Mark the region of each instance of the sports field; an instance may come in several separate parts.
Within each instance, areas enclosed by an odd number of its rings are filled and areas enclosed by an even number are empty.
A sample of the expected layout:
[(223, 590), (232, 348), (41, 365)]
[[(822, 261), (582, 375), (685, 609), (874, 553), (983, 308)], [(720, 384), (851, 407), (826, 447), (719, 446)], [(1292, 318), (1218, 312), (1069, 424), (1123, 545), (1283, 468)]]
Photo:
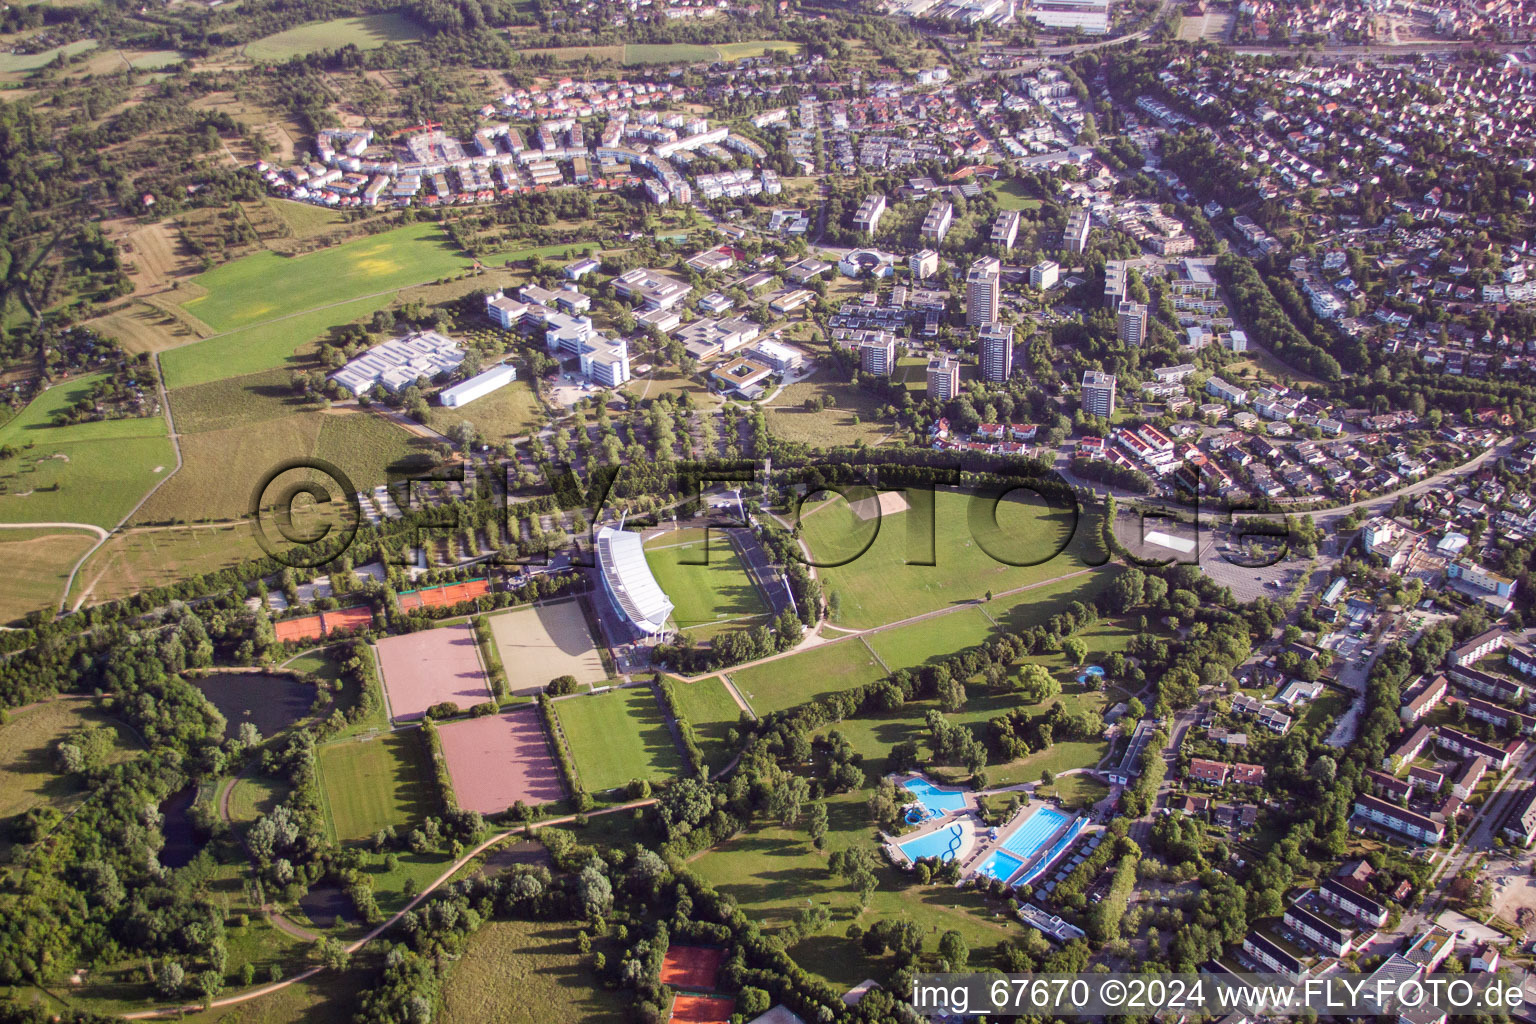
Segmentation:
[(878, 679), (887, 674), (869, 650), (857, 637), (819, 646), (800, 653), (766, 662), (743, 670), (729, 673), (730, 679), (759, 716), (795, 706)]
[(437, 730), (458, 804), (462, 808), (488, 814), (502, 813), (520, 800), (529, 805), (559, 800), (564, 794), (558, 768), (549, 748), (539, 710), (527, 706), (507, 713), (447, 722)]
[(490, 920), (468, 938), (461, 957), (447, 969), (443, 984), (442, 1024), (597, 1024), (625, 1019), (628, 1003), (624, 995), (603, 989), (578, 947), (578, 925), (570, 922), (536, 922), (516, 920)]
[(0, 564), (6, 565), (8, 577), (5, 586), (0, 589), (0, 623), (10, 622), (36, 610), (55, 610), (64, 593), (64, 586), (72, 567), (97, 541), (96, 535), (83, 531), (65, 531), (8, 529), (0, 532)]
[[(390, 303), (394, 294), (384, 293), (280, 318), (167, 350), (160, 356), (167, 388), (177, 389), (276, 368), (283, 368), (297, 353), (312, 350), (331, 328), (367, 318)], [(173, 412), (180, 413), (173, 394), (172, 403)]]
[(596, 695), (585, 695), (555, 701), (554, 706), (571, 751), (582, 786), (593, 794), (622, 786), (637, 778), (660, 782), (682, 773), (685, 763), (671, 736), (656, 697), (648, 686), (613, 689)]
[(419, 29), (400, 13), (389, 12), (358, 17), (343, 18), (303, 25), (256, 40), (246, 45), (243, 52), (250, 59), (260, 61), (281, 61), (324, 49), (338, 49), (349, 44), (365, 51), (391, 42), (400, 43), (414, 42), (420, 38)]
[(384, 827), (409, 825), (435, 812), (436, 801), (431, 781), (432, 775), (419, 730), (404, 730), (366, 739), (345, 739), (320, 747), (318, 757), (324, 803), (335, 840), (341, 841), (365, 839)]
[(455, 250), (436, 223), (421, 222), (299, 256), (286, 257), (264, 250), (197, 275), (189, 284), (208, 293), (182, 302), (183, 309), (218, 331), (229, 331), (290, 314), (330, 306), (434, 280), (470, 267), (473, 262)]
[(728, 692), (725, 685), (718, 676), (692, 683), (673, 681), (673, 690), (680, 712), (693, 727), (708, 767), (713, 772), (728, 762), (733, 752), (725, 746), (726, 732), (739, 722), (742, 712)]
[(646, 559), (658, 583), (674, 604), (672, 619), (679, 629), (704, 634), (715, 631), (700, 627), (730, 626), (743, 628), (767, 621), (769, 610), (727, 536), (721, 531), (714, 531), (708, 541), (707, 564), (686, 564), (706, 561), (706, 537), (703, 529), (662, 532), (645, 542)]
[(556, 677), (570, 674), (582, 685), (603, 682), (607, 675), (580, 605), (575, 599), (525, 608), (488, 617), (497, 651), (507, 672), (509, 692), (513, 694), (536, 693)]
[(110, 420), (54, 427), (53, 414), (85, 398), (101, 374), (92, 374), (46, 390), (0, 428), (0, 446), (15, 450), (12, 456), (0, 460), (0, 522), (82, 522), (113, 528), (142, 496), (175, 465), (175, 453), (169, 441), (163, 416)]
[(467, 624), (458, 624), (383, 638), (376, 643), (384, 684), (392, 716), (396, 722), (422, 718), (429, 707), (442, 702), (454, 702), (462, 711), (492, 698), (472, 628)]
[(659, 977), (661, 984), (673, 987), (698, 991), (712, 991), (715, 987), (716, 976), (726, 951), (720, 947), (684, 945), (669, 945), (664, 956)]
[(958, 652), (984, 643), (999, 631), (982, 610), (983, 605), (963, 608), (904, 626), (867, 635), (864, 639), (891, 671), (943, 661)]
[[(999, 593), (1082, 569), (1083, 563), (1070, 552), (1056, 553), (1070, 537), (1072, 515), (1047, 510), (1038, 501), (1010, 497), (998, 505), (994, 524), (991, 504), (954, 491), (935, 491), (929, 517), (928, 494), (916, 491), (906, 492), (912, 507), (897, 513), (864, 519), (841, 497), (802, 509), (802, 531), (818, 563), (842, 563), (817, 569), (838, 626), (867, 628), (905, 619), (992, 592)], [(1041, 564), (1021, 566), (998, 561), (997, 554), (1014, 563), (1043, 560)], [(1076, 531), (1080, 540), (1085, 529), (1080, 522)]]
[(678, 994), (674, 998), (669, 1021), (673, 1024), (730, 1024), (735, 1008), (735, 1000), (729, 997), (686, 994)]

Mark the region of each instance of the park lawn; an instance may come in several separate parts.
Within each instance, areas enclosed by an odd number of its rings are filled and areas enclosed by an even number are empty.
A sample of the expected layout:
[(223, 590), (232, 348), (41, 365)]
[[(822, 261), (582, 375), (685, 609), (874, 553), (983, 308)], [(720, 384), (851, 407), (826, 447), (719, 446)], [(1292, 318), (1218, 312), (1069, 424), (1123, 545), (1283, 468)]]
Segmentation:
[(405, 730), (366, 740), (341, 740), (321, 747), (318, 755), (323, 801), (333, 837), (339, 841), (360, 840), (387, 826), (406, 826), (438, 811), (438, 802), (432, 779), (432, 772), (423, 746), (424, 738), (415, 730)]
[(338, 49), (349, 44), (365, 51), (389, 43), (407, 43), (419, 40), (422, 34), (415, 24), (397, 11), (337, 19), (303, 25), (256, 40), (246, 45), (243, 52), (248, 58), (258, 61), (283, 61), (323, 49)]
[[(873, 974), (884, 975), (891, 961), (870, 959), (856, 941), (845, 938), (846, 927), (856, 919), (866, 930), (881, 919), (911, 918), (924, 935), (925, 951), (935, 953), (940, 935), (946, 930), (958, 930), (970, 948), (972, 968), (991, 964), (998, 941), (1019, 935), (1010, 915), (994, 916), (994, 908), (977, 891), (944, 885), (916, 886), (911, 877), (889, 865), (876, 849), (876, 831), (867, 813), (868, 788), (827, 798), (830, 826), (823, 851), (813, 850), (803, 827), (755, 826), (691, 862), (690, 867), (715, 888), (734, 897), (744, 912), (771, 933), (790, 923), (801, 910), (814, 904), (827, 907), (833, 923), (820, 934), (803, 939), (789, 951), (803, 969), (837, 986), (848, 987)], [(859, 912), (857, 891), (827, 869), (830, 853), (860, 845), (876, 855), (878, 887), (867, 910)]]
[(766, 715), (875, 681), (887, 674), (867, 647), (857, 638), (817, 646), (802, 652), (729, 673), (732, 682), (758, 715)]
[(97, 541), (96, 535), (82, 531), (28, 530), (8, 529), (0, 532), (0, 558), (8, 567), (8, 581), (0, 592), (0, 623), (13, 622), (34, 611), (54, 611), (62, 599), (71, 569)]
[(1351, 702), (1349, 697), (1341, 693), (1326, 689), (1316, 698), (1307, 704), (1299, 722), (1300, 726), (1308, 730), (1326, 729), (1335, 720), (1347, 710)]
[(1093, 806), (1109, 794), (1109, 786), (1092, 775), (1084, 774), (1075, 774), (1059, 778), (1052, 786), (1038, 785), (1034, 791), (1036, 797), (1042, 799), (1056, 797), (1067, 809), (1083, 809)]
[[(391, 303), (394, 294), (378, 294), (289, 315), (280, 313), (268, 321), (167, 350), (160, 357), (167, 388), (178, 389), (277, 368), (300, 369), (298, 356), (312, 352), (331, 328), (366, 319)], [(171, 409), (177, 411), (174, 394)]]
[(672, 618), (677, 627), (684, 630), (727, 622), (744, 627), (766, 621), (769, 610), (728, 538), (719, 530), (706, 542), (705, 530), (667, 531), (646, 543), (646, 560), (658, 584), (674, 603)]
[(432, 281), (469, 268), (473, 262), (455, 250), (437, 223), (421, 222), (298, 256), (285, 257), (269, 251), (254, 253), (199, 274), (190, 283), (208, 293), (181, 303), (185, 310), (217, 331), (229, 331), (294, 313), (313, 310)]
[(56, 763), (55, 745), (73, 731), (84, 726), (108, 726), (116, 731), (117, 741), (111, 761), (128, 760), (142, 745), (131, 729), (97, 709), (91, 700), (66, 697), (11, 712), (9, 720), (0, 726), (0, 857), (9, 864), (13, 819), (33, 808), (48, 804), (65, 813), (78, 804), (86, 792), (81, 776), (61, 774)]
[(563, 699), (553, 703), (583, 788), (594, 794), (626, 785), (632, 780), (665, 781), (684, 772), (684, 762), (668, 728), (658, 701), (648, 686), (612, 689), (598, 694)]
[[(1088, 603), (1124, 569), (1118, 564), (1110, 564), (1086, 571), (1071, 569), (1076, 575), (1044, 583), (1019, 592), (995, 599), (984, 606), (986, 613), (1007, 631), (1018, 632), (1043, 624), (1073, 601)], [(1090, 651), (1096, 649), (1090, 641)]]
[[(948, 606), (1060, 577), (1085, 567), (1070, 545), (1072, 531), (1083, 534), (1083, 522), (1066, 512), (1051, 511), (1040, 503), (1009, 499), (997, 505), (995, 526), (990, 503), (956, 491), (940, 490), (930, 494), (914, 490), (905, 493), (912, 508), (875, 519), (861, 519), (841, 497), (803, 506), (799, 524), (816, 560), (825, 565), (817, 570), (831, 607), (833, 624), (853, 628), (868, 628), (909, 618)], [(1018, 563), (1039, 562), (1032, 565), (1004, 564), (994, 554)]]
[[(884, 403), (868, 392), (842, 381), (833, 381), (823, 373), (790, 385), (765, 406), (770, 433), (784, 440), (822, 446), (852, 445), (859, 441), (873, 446), (890, 434), (891, 426), (878, 420), (878, 410)], [(804, 405), (806, 399), (831, 400), (832, 404), (819, 411), (807, 410)]]
[(673, 63), (692, 63), (719, 60), (719, 53), (715, 47), (711, 46), (681, 43), (674, 44), (626, 44), (624, 48), (623, 61), (625, 65)]
[(191, 576), (230, 568), (243, 562), (264, 557), (263, 548), (258, 544), (248, 523), (208, 527), (147, 528), (115, 534), (91, 556), (77, 575), (68, 602), (101, 603), (125, 597), (146, 589), (173, 584)]
[(1040, 199), (1029, 195), (1019, 181), (1010, 179), (1000, 183), (993, 190), (998, 208), (1002, 210), (1030, 210), (1037, 209), (1043, 204)]
[[(296, 458), (313, 457), (334, 464), (353, 484), (349, 492), (323, 477), (319, 481), (336, 500), (345, 501), (353, 494), (387, 481), (390, 472), (428, 466), (430, 443), (380, 415), (348, 407), (301, 412), (288, 417), (223, 429), (182, 435), (183, 469), (146, 503), (134, 520), (138, 524), (159, 524), (183, 521), (236, 519), (248, 513), (253, 493), (279, 465)], [(297, 477), (293, 473), (284, 473), (282, 484)]]
[(572, 922), (536, 922), (516, 920), (492, 920), (472, 936), (444, 979), (441, 1024), (482, 1024), (488, 1020), (504, 1024), (589, 1024), (624, 1019), (628, 999), (601, 986), (577, 948), (578, 925)]
[[(1004, 765), (989, 765), (986, 769), (989, 785), (999, 787), (1039, 781), (1044, 771), (1049, 771), (1055, 775), (1072, 768), (1094, 768), (1109, 752), (1110, 744), (1103, 740), (1090, 741), (1060, 741), (1043, 751), (1039, 751)], [(957, 769), (950, 776), (957, 779), (965, 776), (964, 769)]]
[(867, 643), (890, 671), (936, 663), (964, 650), (981, 645), (999, 632), (993, 622), (976, 606), (970, 606), (894, 629), (880, 631), (866, 636)]
[(286, 798), (291, 789), (285, 780), (271, 776), (251, 775), (237, 778), (229, 797), (229, 814), (233, 823), (250, 825), (262, 816), (269, 813)]
[(84, 522), (108, 528), (115, 527), (141, 497), (176, 464), (163, 415), (54, 426), (52, 416), (82, 400), (102, 374), (91, 374), (45, 390), (0, 428), (0, 445), (16, 450), (12, 457), (0, 459), (0, 522)]
[(98, 44), (93, 38), (70, 43), (66, 45), (36, 53), (21, 54), (17, 53), (0, 54), (0, 73), (15, 73), (35, 71), (46, 66), (62, 55), (67, 58), (83, 53)]
[(445, 433), (464, 420), (472, 423), (488, 443), (496, 444), (509, 438), (528, 435), (543, 419), (543, 407), (527, 381), (519, 379), (464, 406), (449, 408), (431, 403), (427, 425), (441, 433)]
[(679, 711), (692, 726), (710, 771), (716, 771), (728, 763), (734, 751), (726, 745), (726, 733), (738, 724), (742, 713), (719, 677), (712, 677), (692, 683), (674, 680), (672, 684)]

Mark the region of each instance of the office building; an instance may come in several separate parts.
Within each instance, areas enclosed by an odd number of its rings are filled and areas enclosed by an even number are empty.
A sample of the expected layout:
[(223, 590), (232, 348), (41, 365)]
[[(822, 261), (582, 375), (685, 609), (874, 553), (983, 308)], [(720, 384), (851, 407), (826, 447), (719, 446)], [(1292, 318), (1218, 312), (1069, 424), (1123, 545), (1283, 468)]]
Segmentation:
[(982, 257), (973, 263), (966, 277), (967, 327), (983, 327), (998, 322), (1001, 290), (1001, 262), (994, 257)]
[(1117, 337), (1122, 343), (1140, 347), (1145, 341), (1147, 327), (1148, 311), (1145, 305), (1130, 301), (1121, 301), (1117, 308)]
[(1083, 374), (1081, 400), (1083, 410), (1090, 415), (1107, 418), (1113, 415), (1115, 409), (1117, 381), (1115, 376), (1094, 370), (1088, 370)]
[(960, 369), (957, 361), (945, 355), (930, 360), (927, 369), (927, 392), (929, 397), (942, 401), (947, 401), (958, 394)]
[(979, 335), (980, 362), (983, 379), (989, 382), (1004, 382), (1011, 376), (1014, 344), (1014, 329), (1013, 325), (993, 324), (983, 328)]

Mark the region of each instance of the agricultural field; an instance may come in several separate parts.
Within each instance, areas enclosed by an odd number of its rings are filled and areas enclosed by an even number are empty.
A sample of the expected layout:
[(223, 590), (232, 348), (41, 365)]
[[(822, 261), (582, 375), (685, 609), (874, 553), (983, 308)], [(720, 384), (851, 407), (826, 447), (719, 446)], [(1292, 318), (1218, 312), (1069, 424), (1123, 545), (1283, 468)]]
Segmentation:
[(720, 530), (707, 539), (707, 564), (688, 564), (706, 561), (706, 530), (693, 529), (660, 533), (646, 541), (646, 560), (661, 588), (674, 603), (672, 620), (677, 627), (701, 640), (713, 635), (721, 628), (741, 629), (767, 622), (770, 611), (730, 541)]
[(513, 437), (525, 436), (539, 425), (543, 417), (543, 407), (527, 381), (519, 379), (465, 406), (446, 408), (434, 403), (429, 406), (430, 412), (426, 425), (444, 434), (463, 421), (471, 422), (486, 441), (494, 445)]
[(106, 726), (116, 730), (117, 742), (112, 760), (126, 760), (141, 745), (131, 729), (99, 711), (91, 700), (65, 697), (11, 713), (10, 720), (0, 726), (0, 855), (8, 863), (12, 831), (10, 823), (30, 809), (47, 804), (65, 812), (77, 804), (85, 792), (80, 776), (59, 773), (55, 752), (56, 743), (75, 730), (87, 726)]
[(644, 779), (659, 783), (682, 773), (684, 760), (672, 738), (656, 696), (648, 686), (617, 689), (559, 700), (553, 704), (571, 751), (582, 786), (593, 794), (627, 785), (633, 779)]
[(64, 595), (65, 586), (72, 568), (98, 540), (94, 534), (83, 531), (70, 531), (6, 529), (0, 532), (0, 561), (8, 567), (8, 580), (0, 595), (0, 623), (12, 622), (33, 611), (55, 609)]
[(855, 638), (822, 645), (787, 657), (777, 658), (728, 675), (756, 713), (762, 716), (876, 680), (887, 674), (873, 655), (860, 639)]
[(168, 585), (200, 573), (214, 572), (263, 556), (264, 552), (247, 523), (212, 526), (151, 527), (115, 534), (87, 560), (78, 573), (67, 601), (71, 607), (102, 603), (155, 587)]
[[(320, 411), (308, 411), (214, 431), (184, 433), (181, 438), (184, 466), (147, 502), (134, 519), (138, 525), (204, 520), (229, 520), (243, 517), (249, 510), (253, 491), (278, 465), (295, 458), (311, 456), (336, 464), (359, 491), (387, 481), (389, 473), (427, 464), (429, 443), (379, 415), (346, 406)], [(328, 490), (335, 493), (335, 485), (322, 479)]]
[(872, 973), (872, 962), (856, 941), (844, 937), (848, 924), (856, 919), (866, 929), (881, 919), (909, 918), (917, 924), (929, 951), (936, 949), (940, 933), (957, 929), (970, 947), (972, 970), (990, 965), (998, 941), (1018, 937), (1018, 928), (1001, 904), (989, 904), (977, 891), (941, 885), (915, 886), (911, 877), (880, 859), (876, 872), (879, 883), (867, 910), (860, 912), (857, 892), (827, 869), (830, 853), (860, 845), (873, 852), (873, 827), (867, 810), (868, 789), (827, 798), (830, 828), (824, 852), (813, 849), (803, 827), (755, 826), (690, 863), (692, 869), (715, 888), (736, 898), (742, 910), (770, 934), (788, 924), (811, 902), (829, 909), (833, 922), (824, 931), (801, 940), (788, 951), (806, 971), (840, 988), (854, 985)]
[(890, 671), (921, 666), (945, 660), (954, 653), (982, 644), (998, 632), (992, 620), (986, 616), (982, 606), (972, 606), (900, 627), (868, 634), (865, 638), (870, 647)]
[(217, 331), (230, 331), (297, 312), (338, 305), (412, 285), (425, 283), (470, 268), (471, 261), (455, 251), (438, 224), (424, 222), (395, 229), (298, 256), (286, 257), (263, 251), (233, 261), (198, 275), (187, 286), (204, 294), (182, 301), (182, 308)]
[(363, 50), (378, 48), (386, 43), (409, 43), (421, 39), (420, 29), (397, 11), (362, 16), (336, 19), (299, 26), (246, 44), (243, 50), (244, 55), (254, 61), (283, 61), (324, 49), (338, 49), (349, 44)]
[(726, 733), (740, 721), (741, 712), (720, 677), (712, 677), (692, 683), (673, 680), (673, 689), (678, 707), (683, 716), (694, 728), (700, 747), (710, 770), (715, 771), (727, 764), (733, 752), (725, 744)]
[(524, 608), (487, 617), (501, 662), (508, 675), (508, 689), (511, 694), (530, 694), (539, 692), (554, 678), (568, 674), (574, 676), (579, 684), (592, 684), (605, 681), (607, 674), (580, 603), (572, 600)]
[[(311, 368), (301, 364), (300, 356), (312, 353), (331, 328), (368, 318), (376, 311), (389, 305), (394, 295), (381, 294), (327, 306), (321, 309), (278, 317), (264, 323), (172, 348), (162, 353), (161, 360), (167, 388), (173, 390), (277, 368), (286, 370)], [(179, 412), (174, 393), (171, 400), (173, 412)]]
[(89, 523), (109, 529), (116, 526), (149, 489), (174, 467), (175, 457), (162, 415), (53, 426), (53, 415), (83, 399), (100, 375), (89, 375), (46, 390), (0, 428), (0, 446), (14, 450), (12, 456), (0, 459), (0, 520), (16, 523), (48, 521)]
[[(998, 594), (1072, 573), (1085, 566), (1067, 550), (1055, 555), (1068, 542), (1074, 521), (1069, 514), (1046, 509), (1042, 504), (1009, 497), (997, 506), (995, 526), (988, 503), (958, 492), (942, 490), (932, 493), (931, 518), (926, 507), (931, 495), (920, 491), (904, 492), (917, 507), (875, 517), (867, 498), (856, 509), (840, 497), (801, 508), (803, 534), (818, 562), (837, 563), (818, 570), (836, 625), (851, 628), (868, 628), (908, 618), (992, 593)], [(1040, 562), (1022, 566), (997, 561), (996, 554), (1015, 562)], [(1085, 532), (1079, 520), (1077, 535)]]
[(384, 827), (406, 825), (438, 811), (430, 767), (419, 731), (407, 730), (362, 740), (341, 740), (321, 747), (318, 756), (324, 805), (333, 836), (339, 841), (362, 840)]
[(0, 54), (0, 74), (15, 74), (35, 71), (45, 67), (61, 56), (68, 58), (86, 52), (98, 44), (93, 38), (74, 42), (63, 46), (31, 54), (20, 54), (12, 53)]
[(541, 922), (493, 920), (476, 932), (444, 980), (442, 1024), (482, 1024), (488, 1020), (504, 1024), (596, 1024), (623, 1018), (626, 999), (597, 985), (577, 947), (577, 926), (569, 922)]

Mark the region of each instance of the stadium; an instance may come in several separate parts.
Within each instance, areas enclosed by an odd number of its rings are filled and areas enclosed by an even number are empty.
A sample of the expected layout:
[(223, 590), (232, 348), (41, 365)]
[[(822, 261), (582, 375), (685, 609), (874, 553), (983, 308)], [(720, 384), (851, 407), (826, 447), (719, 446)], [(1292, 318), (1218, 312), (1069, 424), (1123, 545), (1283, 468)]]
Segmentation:
[(673, 610), (673, 604), (658, 584), (645, 557), (642, 540), (640, 534), (605, 525), (598, 530), (596, 537), (596, 556), (603, 589), (614, 609), (632, 631), (644, 638), (665, 639), (667, 625)]

